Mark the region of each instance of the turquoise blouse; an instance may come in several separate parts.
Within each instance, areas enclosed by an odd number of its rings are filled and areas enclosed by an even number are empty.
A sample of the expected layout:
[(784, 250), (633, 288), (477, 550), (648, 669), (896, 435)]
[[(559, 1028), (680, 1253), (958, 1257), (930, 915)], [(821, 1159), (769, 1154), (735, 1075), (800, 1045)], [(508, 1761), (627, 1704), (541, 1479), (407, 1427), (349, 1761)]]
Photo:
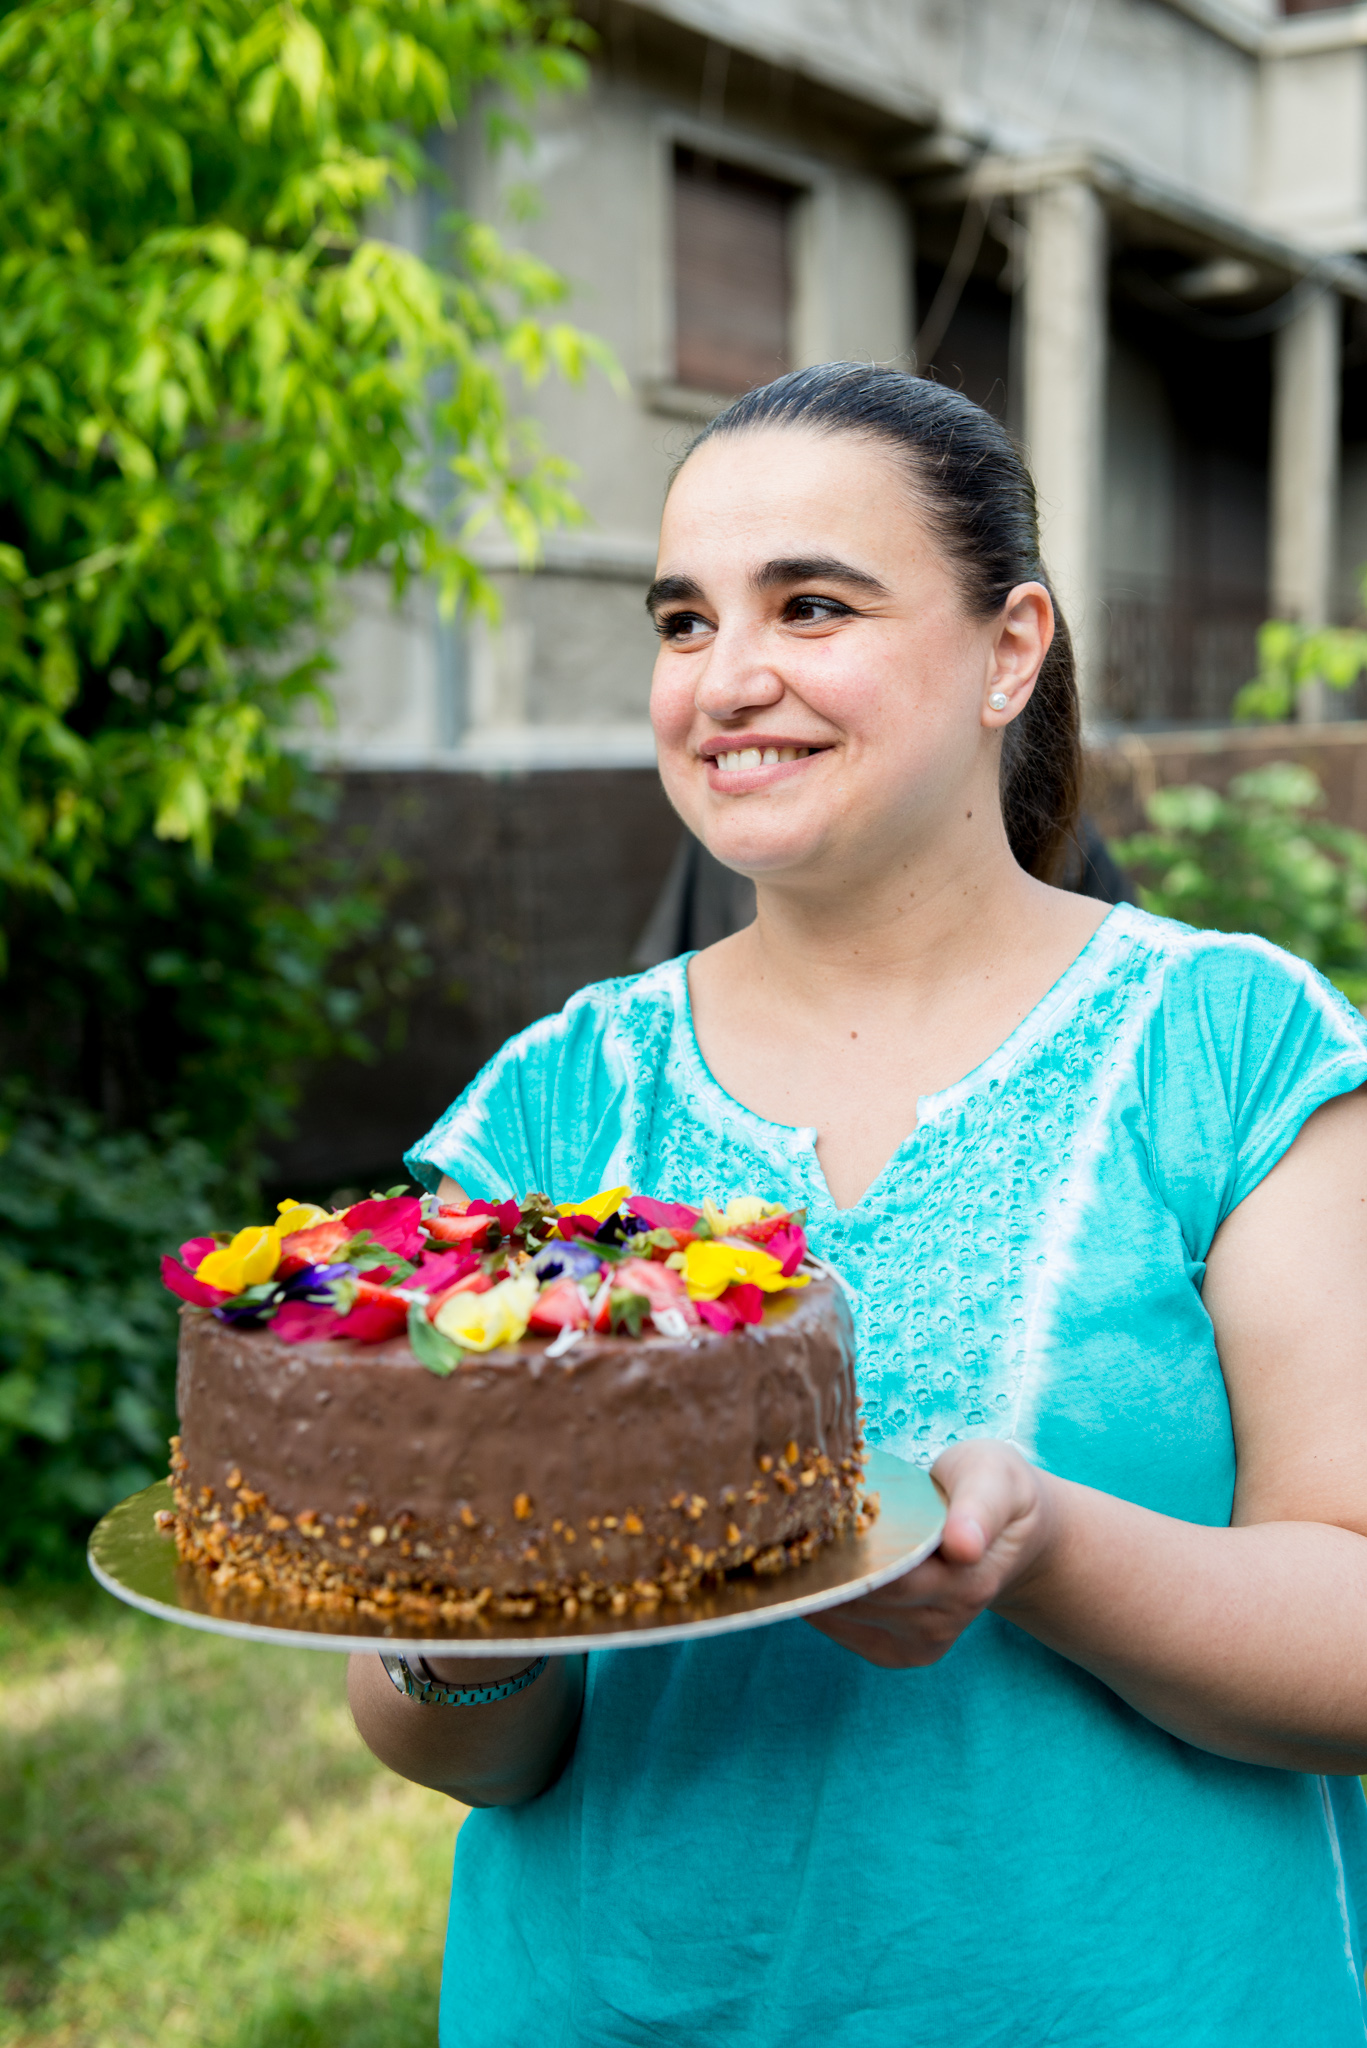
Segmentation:
[[(550, 1792), (522, 1807), (473, 1813), (458, 1838), (442, 1997), (442, 2048), (941, 2048), (1338, 2048), (1367, 2041), (1358, 1914), (1367, 1891), (1367, 1814), (1358, 1782), (1233, 1763), (1167, 1735), (1079, 1668), (987, 1613), (934, 1668), (883, 1672), (796, 1622), (689, 1646), (592, 1656), (583, 1722), (571, 1765)], [(1230, 1412), (1201, 1286), (1216, 1228), (1281, 1157), (1314, 1107), (1367, 1081), (1364, 1020), (1311, 970), (1259, 939), (1200, 933), (1120, 905), (1049, 994), (984, 1064), (919, 1105), (919, 1123), (857, 1205), (834, 1208), (816, 1156), (814, 1131), (770, 1124), (727, 1096), (704, 1066), (691, 1023), (684, 960), (589, 989), (509, 1043), (408, 1157), (430, 1188), (444, 1171), (477, 1196), (539, 1188), (564, 1201), (619, 1182), (667, 1200), (756, 1191), (806, 1205), (813, 1248), (843, 1272), (858, 1305), (861, 1388), (870, 1440), (917, 1463), (964, 1435), (1008, 1438), (1045, 1469), (1196, 1524), (1228, 1523), (1236, 1474)]]

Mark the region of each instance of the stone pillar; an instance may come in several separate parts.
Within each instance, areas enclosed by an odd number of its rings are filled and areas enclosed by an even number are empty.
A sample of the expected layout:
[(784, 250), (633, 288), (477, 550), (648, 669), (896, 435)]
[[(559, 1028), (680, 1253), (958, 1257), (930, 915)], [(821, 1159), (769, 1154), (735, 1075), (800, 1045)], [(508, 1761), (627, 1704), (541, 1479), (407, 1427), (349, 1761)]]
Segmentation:
[(1107, 229), (1103, 206), (1095, 191), (1079, 178), (1048, 183), (1030, 197), (1027, 210), (1028, 242), (1024, 291), (1023, 380), (1023, 435), (1038, 490), (1044, 560), (1074, 640), (1084, 721), (1094, 723), (1102, 655), (1103, 625), (1100, 585), (1107, 332)]
[[(1270, 495), (1271, 604), (1275, 616), (1314, 626), (1329, 623), (1332, 615), (1339, 477), (1341, 310), (1337, 294), (1326, 288), (1274, 336)], [(1328, 714), (1328, 686), (1316, 681), (1302, 690), (1296, 714), (1302, 719), (1321, 720)]]

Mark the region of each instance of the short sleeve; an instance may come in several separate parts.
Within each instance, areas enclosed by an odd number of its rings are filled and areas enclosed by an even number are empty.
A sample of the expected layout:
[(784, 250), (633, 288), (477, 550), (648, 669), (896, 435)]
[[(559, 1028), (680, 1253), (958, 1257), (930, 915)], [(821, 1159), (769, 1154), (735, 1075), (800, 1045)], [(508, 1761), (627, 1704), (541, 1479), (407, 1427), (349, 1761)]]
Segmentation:
[(1327, 981), (1305, 963), (1259, 938), (1192, 932), (1169, 960), (1145, 1058), (1151, 1151), (1160, 1190), (1179, 1221), (1192, 1260), (1203, 1262), (1218, 1227), (1287, 1152), (1308, 1117), (1322, 1104), (1367, 1082), (1367, 1023)]
[(426, 1135), (405, 1154), (405, 1166), (422, 1185), (434, 1192), (447, 1174), (473, 1197), (492, 1199), (538, 1190), (558, 1201), (575, 1199), (624, 1178), (623, 1138), (633, 1120), (627, 1116), (630, 1074), (614, 1043), (614, 1001), (628, 984), (607, 982), (582, 991), (562, 1011), (535, 1024), (505, 1044)]

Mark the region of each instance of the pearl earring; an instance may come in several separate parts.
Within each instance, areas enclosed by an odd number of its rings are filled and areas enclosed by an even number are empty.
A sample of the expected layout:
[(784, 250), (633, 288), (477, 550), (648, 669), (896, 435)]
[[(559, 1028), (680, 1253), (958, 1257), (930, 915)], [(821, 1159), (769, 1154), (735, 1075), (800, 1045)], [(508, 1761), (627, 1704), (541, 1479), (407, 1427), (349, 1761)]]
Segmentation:
[(996, 711), (1004, 710), (1008, 706), (1008, 695), (1001, 691), (994, 691), (989, 696), (987, 701), (990, 708)]

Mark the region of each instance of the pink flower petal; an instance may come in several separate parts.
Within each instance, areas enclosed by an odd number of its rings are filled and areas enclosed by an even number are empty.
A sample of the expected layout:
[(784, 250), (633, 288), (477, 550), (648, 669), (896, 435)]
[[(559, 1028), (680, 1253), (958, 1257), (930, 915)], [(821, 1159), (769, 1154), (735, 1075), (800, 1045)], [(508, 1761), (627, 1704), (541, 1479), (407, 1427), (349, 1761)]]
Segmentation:
[(667, 1203), (644, 1197), (632, 1195), (624, 1206), (630, 1214), (638, 1217), (651, 1228), (689, 1230), (699, 1219), (701, 1211), (683, 1204)]
[(343, 1334), (343, 1319), (330, 1308), (319, 1304), (288, 1302), (279, 1309), (270, 1324), (271, 1334), (288, 1343), (327, 1340)]
[(783, 1276), (788, 1279), (795, 1273), (807, 1251), (806, 1232), (798, 1225), (787, 1225), (771, 1236), (765, 1248), (771, 1256), (779, 1259)]
[(195, 1279), (192, 1273), (171, 1254), (165, 1254), (161, 1262), (161, 1276), (164, 1285), (182, 1300), (197, 1306), (214, 1307), (230, 1299), (230, 1294)]
[(732, 1309), (740, 1323), (749, 1325), (761, 1323), (764, 1311), (764, 1293), (758, 1286), (752, 1283), (735, 1283), (726, 1290), (721, 1303)]
[(409, 1284), (433, 1293), (450, 1286), (478, 1269), (480, 1261), (479, 1250), (467, 1247), (447, 1252), (435, 1254), (429, 1251), (423, 1258), (416, 1273)]
[(333, 1336), (363, 1343), (381, 1342), (402, 1332), (407, 1326), (407, 1303), (396, 1298), (386, 1301), (358, 1302), (348, 1315), (339, 1319)]
[(382, 1245), (404, 1259), (416, 1258), (424, 1242), (421, 1226), (421, 1203), (417, 1197), (398, 1197), (387, 1199), (368, 1200), (354, 1205), (344, 1213), (349, 1232), (367, 1231)]

